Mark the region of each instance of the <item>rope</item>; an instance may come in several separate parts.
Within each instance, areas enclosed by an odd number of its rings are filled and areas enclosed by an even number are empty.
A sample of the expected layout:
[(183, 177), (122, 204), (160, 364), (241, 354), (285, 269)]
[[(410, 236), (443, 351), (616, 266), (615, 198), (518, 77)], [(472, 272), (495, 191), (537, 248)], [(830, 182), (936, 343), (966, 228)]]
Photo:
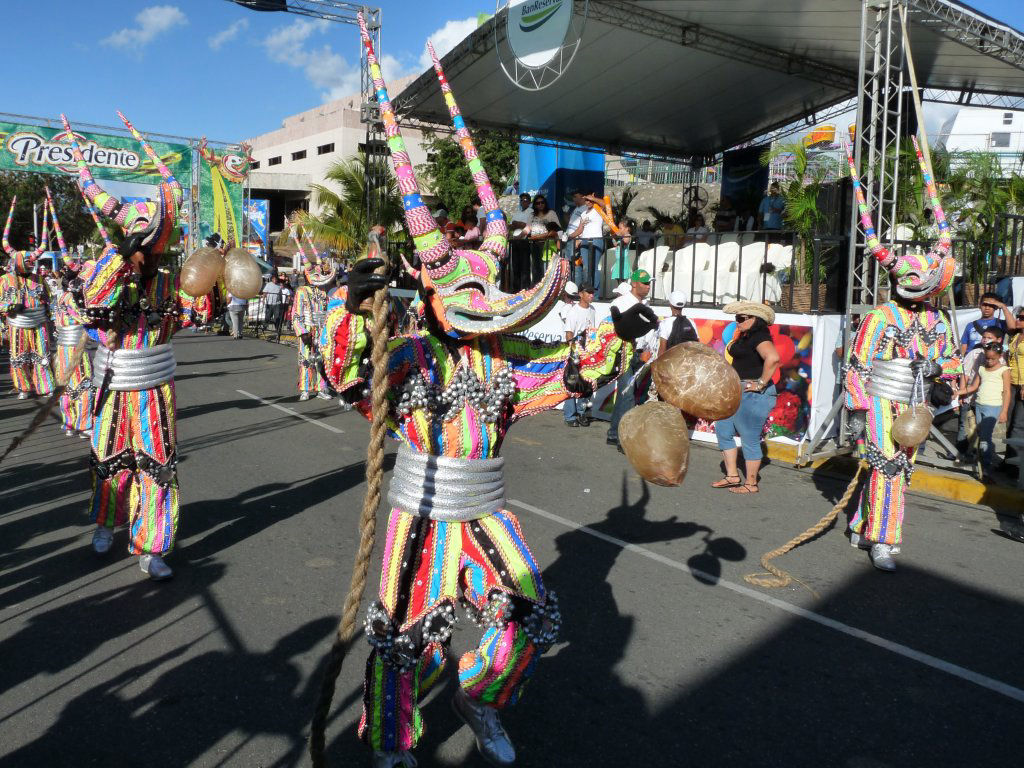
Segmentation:
[(341, 619), (331, 648), (328, 655), (319, 697), (312, 719), (309, 750), (314, 768), (325, 768), (325, 729), (335, 690), (335, 684), (355, 634), (358, 611), (366, 582), (375, 539), (376, 514), (381, 495), (386, 427), (385, 421), (388, 411), (386, 397), (388, 388), (387, 371), (387, 319), (386, 290), (379, 290), (374, 297), (372, 314), (373, 340), (371, 359), (373, 368), (371, 396), (372, 418), (367, 456), (367, 489), (360, 519), (360, 540), (349, 589), (345, 599)]
[(817, 523), (785, 544), (763, 555), (759, 562), (766, 572), (745, 575), (744, 580), (753, 585), (774, 588), (788, 586), (794, 578), (768, 561), (787, 553), (802, 544), (816, 537), (833, 525), (839, 514), (849, 503), (858, 484), (861, 472), (865, 466), (864, 462), (859, 462), (857, 469), (844, 494), (831, 510)]
[(54, 408), (66, 390), (68, 381), (72, 373), (80, 363), (86, 347), (87, 337), (83, 335), (72, 352), (64, 378), (56, 377), (55, 388), (48, 398), (40, 406), (28, 426), (18, 435), (14, 437), (4, 452), (0, 456), (0, 464), (43, 424)]

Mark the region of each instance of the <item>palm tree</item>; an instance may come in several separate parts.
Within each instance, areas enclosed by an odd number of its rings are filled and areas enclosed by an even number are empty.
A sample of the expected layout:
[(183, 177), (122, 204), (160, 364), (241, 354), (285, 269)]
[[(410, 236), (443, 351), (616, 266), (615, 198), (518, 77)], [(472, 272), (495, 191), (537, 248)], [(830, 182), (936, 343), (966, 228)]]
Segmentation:
[(767, 166), (781, 156), (792, 156), (786, 179), (779, 185), (785, 205), (783, 216), (785, 223), (798, 234), (800, 242), (800, 258), (796, 263), (799, 269), (798, 277), (806, 282), (813, 270), (813, 237), (827, 221), (826, 212), (819, 207), (818, 201), (824, 184), (838, 175), (839, 164), (831, 157), (823, 155), (811, 157), (801, 142), (791, 144), (776, 144), (761, 156), (761, 163)]
[(368, 223), (366, 218), (368, 196), (365, 154), (359, 154), (332, 164), (325, 175), (325, 181), (337, 186), (340, 192), (322, 184), (312, 184), (311, 189), (320, 212), (316, 214), (299, 211), (294, 220), (304, 227), (313, 240), (345, 252), (354, 252), (365, 246), (370, 225), (380, 224), (390, 233), (403, 219), (403, 209), (395, 177), (389, 167), (384, 167), (384, 188), (374, 192), (380, 196), (376, 221)]

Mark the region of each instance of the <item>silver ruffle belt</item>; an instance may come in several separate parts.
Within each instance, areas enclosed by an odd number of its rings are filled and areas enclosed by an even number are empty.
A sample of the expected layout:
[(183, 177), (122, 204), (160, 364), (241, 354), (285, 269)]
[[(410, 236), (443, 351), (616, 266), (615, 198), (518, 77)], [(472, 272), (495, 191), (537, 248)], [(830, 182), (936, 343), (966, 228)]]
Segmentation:
[[(871, 367), (868, 374), (867, 393), (872, 396), (897, 402), (910, 404), (912, 397), (915, 377), (910, 367), (912, 360), (908, 358), (898, 358), (890, 360), (875, 360), (871, 362)], [(926, 402), (932, 386), (931, 380), (924, 380)]]
[(46, 320), (46, 312), (41, 308), (30, 308), (12, 316), (8, 316), (8, 324), (12, 327), (27, 329), (34, 329), (43, 326)]
[(94, 375), (93, 380), (97, 388), (101, 386), (107, 370), (111, 369), (111, 376), (107, 388), (112, 391), (138, 391), (152, 388), (172, 380), (176, 365), (172, 344), (164, 344), (152, 347), (137, 349), (119, 349), (112, 352), (102, 346), (97, 349), (93, 362)]
[(482, 459), (459, 459), (423, 454), (403, 445), (399, 450), (388, 494), (389, 504), (406, 512), (435, 520), (449, 522), (462, 522), (488, 517), (503, 508), (506, 496), (503, 475), (504, 458)]
[(326, 312), (312, 312), (311, 315), (311, 323), (313, 327), (320, 328), (324, 327), (326, 320)]
[(66, 326), (58, 326), (55, 330), (56, 345), (70, 347), (75, 347), (79, 341), (86, 333), (84, 325), (73, 324)]

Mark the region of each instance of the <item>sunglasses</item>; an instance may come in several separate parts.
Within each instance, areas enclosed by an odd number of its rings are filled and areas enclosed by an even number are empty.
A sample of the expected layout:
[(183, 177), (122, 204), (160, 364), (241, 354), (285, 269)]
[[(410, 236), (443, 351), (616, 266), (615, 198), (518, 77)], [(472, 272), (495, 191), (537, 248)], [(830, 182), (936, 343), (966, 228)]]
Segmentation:
[(751, 316), (739, 314), (735, 315), (735, 321), (738, 323), (742, 323), (746, 321), (751, 318)]
[(989, 342), (982, 345), (984, 350), (995, 350), (1002, 351), (1003, 345), (999, 342)]
[(989, 308), (994, 310), (999, 308), (995, 304), (985, 303), (980, 306), (984, 308)]

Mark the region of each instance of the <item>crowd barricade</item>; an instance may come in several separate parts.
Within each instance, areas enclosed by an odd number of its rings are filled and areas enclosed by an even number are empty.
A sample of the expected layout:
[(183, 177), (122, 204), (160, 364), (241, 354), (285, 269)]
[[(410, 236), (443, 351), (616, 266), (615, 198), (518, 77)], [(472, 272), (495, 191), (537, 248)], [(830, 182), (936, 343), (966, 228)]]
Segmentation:
[(291, 319), (292, 301), (282, 302), (280, 306), (282, 307), (277, 320), (268, 316), (267, 296), (261, 294), (259, 297), (249, 300), (243, 320), (243, 334), (247, 333), (257, 338), (280, 341), (282, 336), (291, 335)]

